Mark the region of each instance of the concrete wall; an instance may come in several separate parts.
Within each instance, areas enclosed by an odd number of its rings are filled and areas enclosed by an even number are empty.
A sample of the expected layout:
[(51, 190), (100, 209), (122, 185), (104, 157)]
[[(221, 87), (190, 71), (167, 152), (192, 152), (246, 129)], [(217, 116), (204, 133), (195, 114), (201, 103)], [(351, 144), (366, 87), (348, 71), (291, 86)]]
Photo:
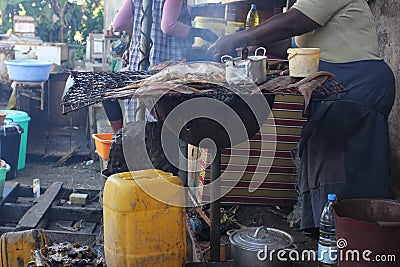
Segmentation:
[(111, 24), (114, 17), (117, 12), (122, 5), (124, 1), (125, 0), (104, 0), (104, 26), (103, 28), (108, 30), (111, 29)]
[(372, 0), (371, 9), (375, 17), (375, 21), (378, 34), (381, 55), (391, 67), (396, 77), (396, 98), (395, 103), (389, 118), (389, 128), (391, 139), (391, 154), (392, 158), (391, 162), (392, 180), (392, 189), (393, 197), (400, 199), (400, 118), (400, 60), (400, 33), (399, 29), (400, 21), (400, 1), (382, 1)]

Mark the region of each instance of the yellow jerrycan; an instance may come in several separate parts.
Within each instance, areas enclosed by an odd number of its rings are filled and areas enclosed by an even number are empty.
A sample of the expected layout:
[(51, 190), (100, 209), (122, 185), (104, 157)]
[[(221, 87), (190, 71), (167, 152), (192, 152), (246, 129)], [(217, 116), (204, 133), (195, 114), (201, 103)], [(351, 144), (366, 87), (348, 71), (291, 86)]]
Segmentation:
[(186, 231), (184, 203), (185, 199), (184, 188), (180, 179), (172, 174), (158, 170), (151, 169), (138, 171), (120, 173), (112, 175), (107, 179), (104, 189), (103, 200), (104, 242), (104, 249), (107, 267), (181, 267), (185, 265), (186, 251)]
[(44, 230), (40, 229), (33, 229), (29, 230), (14, 232), (8, 232), (1, 235), (0, 256), (0, 267), (25, 267), (32, 259), (32, 251), (42, 248), (49, 243), (47, 236)]

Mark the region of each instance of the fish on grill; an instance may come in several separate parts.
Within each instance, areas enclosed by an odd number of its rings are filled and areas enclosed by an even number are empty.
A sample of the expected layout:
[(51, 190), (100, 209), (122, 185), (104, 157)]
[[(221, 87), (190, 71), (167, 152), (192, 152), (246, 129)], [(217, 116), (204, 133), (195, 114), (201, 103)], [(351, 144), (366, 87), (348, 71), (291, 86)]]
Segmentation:
[(143, 71), (127, 72), (83, 72), (71, 71), (67, 80), (61, 101), (61, 105), (63, 109), (63, 114), (86, 107), (93, 104), (103, 101), (105, 94), (139, 80), (149, 77), (152, 73)]
[[(213, 62), (190, 62), (171, 65), (156, 73), (140, 71), (128, 72), (71, 72), (65, 88), (61, 103), (63, 114), (106, 100), (112, 100), (136, 97), (147, 97), (168, 95), (198, 95), (227, 96), (235, 94), (242, 95), (250, 95), (256, 93), (292, 95), (304, 95), (307, 106), (313, 93), (328, 94), (333, 94), (346, 90), (341, 84), (334, 82), (332, 73), (324, 72), (319, 72), (299, 81), (289, 76), (282, 76), (272, 79), (257, 87), (250, 79), (242, 79), (236, 84), (226, 82), (225, 64)], [(329, 84), (324, 84), (329, 80)]]

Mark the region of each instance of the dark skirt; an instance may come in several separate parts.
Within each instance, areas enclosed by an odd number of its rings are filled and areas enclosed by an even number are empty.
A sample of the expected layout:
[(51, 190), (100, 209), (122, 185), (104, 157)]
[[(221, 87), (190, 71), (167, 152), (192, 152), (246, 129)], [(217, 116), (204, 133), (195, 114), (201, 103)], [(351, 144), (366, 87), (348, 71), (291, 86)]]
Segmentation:
[(321, 214), (329, 193), (337, 194), (338, 199), (361, 198), (387, 198), (389, 194), (389, 172), (390, 172), (388, 123), (387, 118), (394, 103), (395, 91), (395, 82), (393, 72), (383, 60), (368, 60), (349, 63), (334, 63), (320, 62), (320, 70), (332, 72), (335, 76), (334, 80), (341, 83), (349, 90), (344, 93), (329, 96), (323, 99), (313, 99), (306, 113), (308, 121), (303, 129), (299, 149), (301, 160), (301, 165), (299, 181), (299, 189), (302, 194), (302, 218), (301, 225), (302, 229), (318, 227)]

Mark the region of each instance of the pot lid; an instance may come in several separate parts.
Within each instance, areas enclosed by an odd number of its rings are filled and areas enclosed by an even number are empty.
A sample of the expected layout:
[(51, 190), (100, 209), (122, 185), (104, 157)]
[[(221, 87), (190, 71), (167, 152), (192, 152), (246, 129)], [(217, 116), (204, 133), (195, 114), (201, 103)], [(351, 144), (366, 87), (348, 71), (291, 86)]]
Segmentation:
[(284, 231), (277, 229), (272, 228), (268, 228), (264, 226), (259, 227), (251, 227), (243, 229), (238, 230), (232, 233), (229, 238), (232, 244), (249, 250), (254, 250), (265, 249), (266, 246), (268, 250), (277, 250), (289, 247), (294, 243), (292, 236)]

